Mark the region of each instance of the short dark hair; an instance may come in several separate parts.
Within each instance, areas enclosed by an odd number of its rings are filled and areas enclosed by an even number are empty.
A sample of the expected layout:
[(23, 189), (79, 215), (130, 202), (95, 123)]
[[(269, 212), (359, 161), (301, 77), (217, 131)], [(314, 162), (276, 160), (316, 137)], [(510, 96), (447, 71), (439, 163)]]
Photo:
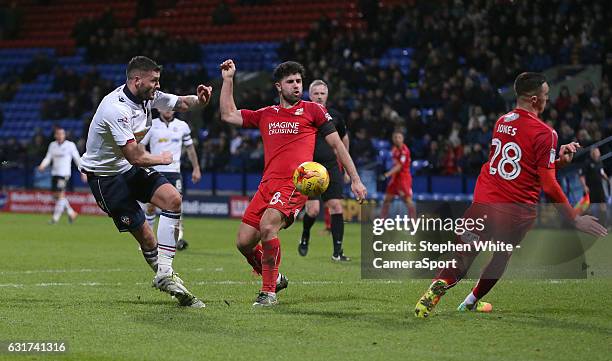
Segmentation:
[(153, 71), (158, 71), (158, 72), (162, 70), (162, 66), (157, 63), (151, 59), (145, 56), (134, 56), (129, 62), (127, 66), (126, 73), (126, 77), (129, 78), (133, 75), (134, 71), (146, 71), (144, 72)]
[(273, 81), (278, 82), (288, 76), (299, 73), (304, 80), (305, 74), (305, 69), (302, 64), (294, 61), (287, 61), (280, 64), (274, 69), (273, 74)]
[(514, 89), (517, 96), (531, 96), (536, 94), (540, 90), (542, 86), (546, 81), (546, 79), (544, 75), (540, 73), (530, 72), (525, 72), (518, 75), (514, 83)]

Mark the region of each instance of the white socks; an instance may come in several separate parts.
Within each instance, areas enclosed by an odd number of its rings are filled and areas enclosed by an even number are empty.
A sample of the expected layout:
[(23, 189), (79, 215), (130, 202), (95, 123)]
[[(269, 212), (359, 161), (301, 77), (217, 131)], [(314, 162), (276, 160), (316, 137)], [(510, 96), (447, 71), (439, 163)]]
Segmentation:
[(465, 299), (463, 303), (466, 305), (471, 305), (475, 304), (478, 300), (474, 295), (472, 291), (470, 291), (470, 292)]
[(54, 210), (52, 218), (53, 222), (58, 222), (64, 210), (64, 204), (63, 202), (64, 198), (60, 199), (58, 199), (55, 204)]
[(58, 222), (60, 218), (64, 211), (68, 212), (67, 213), (70, 217), (74, 216), (75, 212), (70, 205), (68, 200), (66, 199), (68, 198), (61, 198), (56, 201), (52, 218), (54, 222)]
[(178, 238), (179, 225), (181, 216), (180, 212), (174, 212), (163, 210), (159, 218), (159, 222), (157, 231), (158, 249), (158, 264), (157, 275), (163, 275), (172, 274), (173, 271), (172, 264), (173, 259), (176, 252), (176, 242)]

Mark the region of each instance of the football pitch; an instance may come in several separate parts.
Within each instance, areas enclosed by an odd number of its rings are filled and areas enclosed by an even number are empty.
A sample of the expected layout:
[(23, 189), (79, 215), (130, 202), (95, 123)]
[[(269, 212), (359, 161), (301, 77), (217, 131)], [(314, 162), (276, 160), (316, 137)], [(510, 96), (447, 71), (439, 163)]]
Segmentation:
[(0, 342), (35, 341), (62, 341), (68, 346), (67, 352), (59, 354), (18, 354), (0, 351), (1, 360), (348, 360), (609, 360), (612, 353), (612, 279), (566, 280), (502, 280), (486, 298), (495, 306), (492, 314), (457, 313), (455, 309), (473, 285), (473, 281), (462, 282), (444, 297), (433, 316), (425, 320), (414, 318), (412, 312), (416, 301), (429, 284), (429, 280), (385, 281), (360, 280), (359, 226), (346, 225), (345, 253), (354, 259), (349, 264), (335, 264), (330, 261), (331, 239), (321, 234), (322, 224), (318, 222), (313, 229), (309, 255), (303, 259), (296, 252), (301, 223), (281, 232), (282, 256), (281, 270), (290, 280), (289, 288), (279, 294), (280, 305), (272, 309), (252, 309), (251, 305), (257, 295), (260, 283), (234, 246), (238, 220), (187, 218), (185, 238), (191, 243), (188, 250), (176, 253), (175, 267), (189, 288), (208, 305), (205, 309), (178, 308), (175, 301), (149, 286), (153, 276), (131, 236), (117, 233), (111, 220), (104, 217), (80, 217), (74, 225), (68, 225), (65, 218), (56, 226), (47, 225), (48, 215), (0, 214)]

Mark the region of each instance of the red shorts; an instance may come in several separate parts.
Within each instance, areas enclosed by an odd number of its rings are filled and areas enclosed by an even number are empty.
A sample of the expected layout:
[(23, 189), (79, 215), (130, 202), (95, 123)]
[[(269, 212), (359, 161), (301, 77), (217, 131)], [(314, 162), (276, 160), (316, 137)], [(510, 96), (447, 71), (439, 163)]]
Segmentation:
[(303, 207), (308, 197), (298, 192), (293, 183), (291, 178), (285, 179), (270, 179), (262, 182), (247, 208), (241, 221), (259, 230), (261, 219), (265, 210), (269, 208), (278, 209), (285, 217), (285, 229), (294, 222), (295, 218)]
[(393, 177), (387, 186), (385, 194), (390, 195), (397, 195), (403, 197), (408, 197), (412, 198), (413, 195), (412, 190), (412, 177)]
[(523, 239), (528, 231), (531, 229), (536, 218), (533, 210), (527, 209), (519, 205), (507, 204), (499, 204), (493, 205), (478, 203), (473, 203), (466, 211), (463, 216), (464, 220), (470, 218), (475, 220), (479, 218), (484, 218), (484, 228), (482, 231), (476, 230), (468, 232), (461, 236), (456, 236), (464, 243), (470, 243), (476, 241), (485, 242), (490, 240), (503, 242), (507, 244), (518, 245)]

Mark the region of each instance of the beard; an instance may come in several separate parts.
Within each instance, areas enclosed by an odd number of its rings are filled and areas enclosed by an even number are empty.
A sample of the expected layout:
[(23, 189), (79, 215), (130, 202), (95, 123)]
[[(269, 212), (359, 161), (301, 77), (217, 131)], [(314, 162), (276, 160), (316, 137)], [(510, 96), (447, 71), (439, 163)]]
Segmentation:
[(138, 98), (144, 101), (148, 100), (152, 100), (154, 99), (155, 89), (153, 88), (146, 88), (142, 87), (138, 89), (138, 95), (137, 93)]
[(298, 102), (301, 98), (302, 94), (301, 92), (297, 95), (296, 95), (292, 92), (284, 93), (286, 92), (281, 92), (281, 96), (286, 102), (290, 104), (294, 104)]

